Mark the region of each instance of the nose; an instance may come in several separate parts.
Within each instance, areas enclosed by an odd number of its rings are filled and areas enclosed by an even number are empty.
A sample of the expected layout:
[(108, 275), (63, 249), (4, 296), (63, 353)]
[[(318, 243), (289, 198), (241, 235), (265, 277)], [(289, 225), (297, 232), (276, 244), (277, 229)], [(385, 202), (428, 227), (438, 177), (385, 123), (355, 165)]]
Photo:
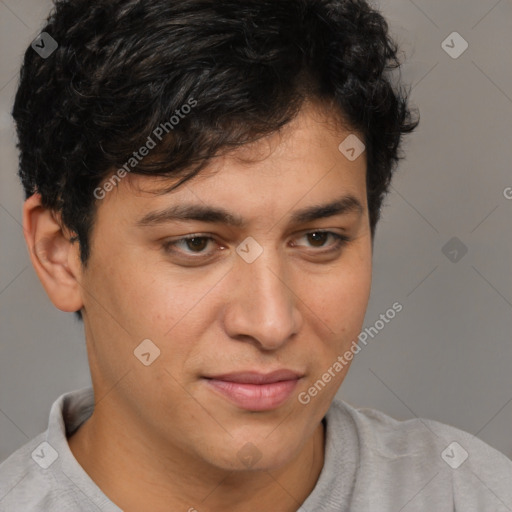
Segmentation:
[(286, 276), (284, 266), (275, 257), (271, 259), (265, 252), (251, 264), (239, 259), (232, 270), (229, 284), (234, 293), (229, 293), (229, 301), (224, 311), (224, 328), (230, 337), (242, 341), (251, 341), (264, 350), (276, 350), (288, 342), (300, 330), (302, 323), (302, 316), (298, 306), (300, 300)]

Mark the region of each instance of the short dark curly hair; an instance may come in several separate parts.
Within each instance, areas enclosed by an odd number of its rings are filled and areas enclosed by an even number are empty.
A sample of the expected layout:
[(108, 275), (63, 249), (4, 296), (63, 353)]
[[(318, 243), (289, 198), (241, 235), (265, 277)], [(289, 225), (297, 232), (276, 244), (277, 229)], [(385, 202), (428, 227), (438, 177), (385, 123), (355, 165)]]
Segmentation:
[[(158, 126), (168, 127), (157, 149), (130, 169), (131, 173), (182, 178), (171, 190), (200, 172), (212, 157), (277, 131), (295, 117), (306, 100), (319, 101), (364, 137), (367, 154), (367, 194), (372, 241), (382, 202), (390, 185), (392, 173), (400, 158), (401, 135), (413, 131), (419, 122), (408, 107), (408, 94), (401, 84), (393, 85), (389, 71), (400, 67), (397, 45), (389, 35), (388, 26), (382, 15), (363, 0), (56, 0), (43, 30), (57, 40), (58, 48), (45, 60), (29, 46), (25, 54), (12, 114), (17, 126), (20, 161), (19, 174), (27, 197), (39, 191), (44, 206), (61, 214), (63, 223), (78, 237), (82, 265), (87, 265), (97, 197), (94, 191), (117, 168), (125, 164)], [(169, 121), (191, 100), (196, 102), (192, 114), (183, 116), (171, 127)]]

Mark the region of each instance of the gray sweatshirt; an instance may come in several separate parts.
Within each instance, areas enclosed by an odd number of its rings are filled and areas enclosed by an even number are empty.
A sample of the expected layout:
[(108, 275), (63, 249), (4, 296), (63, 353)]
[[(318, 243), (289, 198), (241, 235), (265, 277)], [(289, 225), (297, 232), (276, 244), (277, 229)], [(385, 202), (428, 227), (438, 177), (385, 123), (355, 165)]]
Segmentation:
[[(417, 419), (398, 421), (374, 409), (358, 409), (336, 398), (325, 416), (326, 429), (324, 466), (315, 487), (297, 512), (512, 512), (512, 461), (474, 436), (450, 426), (429, 420)], [(73, 432), (91, 415), (94, 405), (92, 387), (63, 394), (51, 407), (48, 429), (16, 451), (0, 465), (0, 512), (120, 512), (120, 508), (108, 499), (77, 462), (68, 446), (67, 435)]]

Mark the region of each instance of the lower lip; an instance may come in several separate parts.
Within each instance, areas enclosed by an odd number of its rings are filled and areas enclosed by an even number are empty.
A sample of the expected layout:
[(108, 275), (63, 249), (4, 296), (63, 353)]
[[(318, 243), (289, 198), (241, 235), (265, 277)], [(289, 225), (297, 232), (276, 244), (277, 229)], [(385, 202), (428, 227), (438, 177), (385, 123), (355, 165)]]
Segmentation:
[(297, 384), (299, 379), (288, 380), (265, 384), (249, 384), (225, 381), (213, 379), (206, 379), (207, 383), (215, 390), (226, 397), (240, 408), (253, 411), (262, 411), (275, 409), (284, 403), (290, 396), (294, 390)]

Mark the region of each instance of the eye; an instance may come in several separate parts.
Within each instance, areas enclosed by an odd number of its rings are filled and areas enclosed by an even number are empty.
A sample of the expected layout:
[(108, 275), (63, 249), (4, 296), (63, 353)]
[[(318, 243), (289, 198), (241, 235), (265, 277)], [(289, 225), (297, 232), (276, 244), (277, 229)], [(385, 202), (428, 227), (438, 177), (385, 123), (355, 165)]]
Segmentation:
[[(344, 246), (351, 240), (348, 236), (337, 233), (330, 231), (326, 231), (316, 230), (304, 234), (301, 238), (306, 238), (313, 248), (322, 248), (326, 247), (326, 242), (329, 238), (333, 239), (333, 243), (327, 246), (329, 252), (337, 250)], [(292, 245), (301, 245), (295, 243)]]
[[(205, 250), (208, 246), (210, 241), (215, 241), (211, 236), (194, 235), (196, 234), (165, 243), (163, 245), (164, 250), (171, 253), (175, 252), (181, 252), (186, 255), (191, 255), (195, 254), (201, 256), (209, 253)], [(177, 247), (178, 251), (173, 248)]]
[[(183, 263), (187, 262), (191, 263), (196, 260), (201, 261), (212, 258), (216, 250), (221, 250), (226, 248), (222, 246), (211, 236), (200, 234), (192, 234), (185, 237), (165, 242), (161, 246), (166, 253), (178, 258), (182, 257)], [(319, 255), (335, 253), (352, 240), (349, 237), (335, 232), (322, 230), (316, 230), (305, 233), (296, 240), (306, 239), (311, 252)], [(294, 247), (302, 247), (303, 245), (294, 241), (291, 245)], [(207, 249), (214, 243), (213, 249)], [(330, 239), (332, 242), (327, 244)]]

